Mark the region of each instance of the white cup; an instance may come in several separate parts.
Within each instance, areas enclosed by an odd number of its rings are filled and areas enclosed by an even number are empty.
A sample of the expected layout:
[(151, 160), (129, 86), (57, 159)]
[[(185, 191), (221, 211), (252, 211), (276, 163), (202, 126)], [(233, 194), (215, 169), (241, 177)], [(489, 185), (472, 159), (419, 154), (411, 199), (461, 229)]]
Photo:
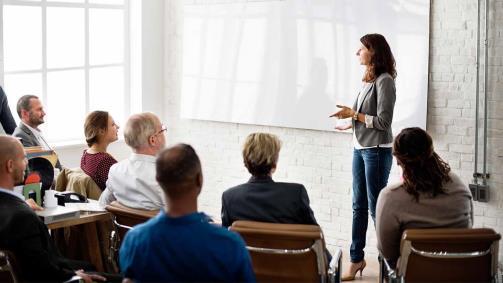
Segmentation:
[(57, 200), (56, 195), (55, 197), (56, 191), (54, 190), (47, 190), (45, 191), (44, 202), (44, 207), (49, 208), (56, 207), (57, 205)]

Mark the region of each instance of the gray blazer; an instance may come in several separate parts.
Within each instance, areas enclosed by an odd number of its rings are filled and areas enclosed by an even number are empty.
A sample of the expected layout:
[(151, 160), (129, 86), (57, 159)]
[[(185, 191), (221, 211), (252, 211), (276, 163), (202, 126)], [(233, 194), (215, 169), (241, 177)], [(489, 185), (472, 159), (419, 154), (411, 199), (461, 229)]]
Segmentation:
[(37, 138), (36, 137), (28, 127), (21, 122), (20, 122), (18, 126), (15, 129), (12, 135), (13, 136), (17, 138), (20, 138), (23, 145), (25, 147), (40, 146), (40, 144)]
[(366, 93), (361, 93), (362, 97), (360, 106), (357, 98), (352, 108), (357, 112), (373, 116), (373, 128), (367, 128), (365, 124), (359, 121), (353, 121), (353, 128), (356, 137), (360, 145), (367, 147), (378, 146), (376, 145), (391, 143), (393, 139), (391, 126), (393, 117), (393, 113), (396, 96), (395, 82), (391, 75), (387, 73), (383, 73), (373, 82), (371, 84)]
[[(14, 131), (12, 135), (13, 137), (20, 138), (23, 145), (25, 147), (40, 146), (40, 144), (37, 138), (36, 137), (28, 127), (21, 122), (20, 122), (18, 126)], [(55, 166), (57, 168), (61, 170), (62, 170), (62, 165), (60, 164), (59, 157)]]

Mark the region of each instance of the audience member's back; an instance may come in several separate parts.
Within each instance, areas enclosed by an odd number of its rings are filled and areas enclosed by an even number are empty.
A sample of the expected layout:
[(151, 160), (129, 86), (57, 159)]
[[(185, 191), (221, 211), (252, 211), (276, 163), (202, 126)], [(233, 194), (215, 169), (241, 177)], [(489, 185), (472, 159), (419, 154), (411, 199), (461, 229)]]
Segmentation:
[(274, 135), (263, 133), (253, 133), (248, 136), (243, 147), (243, 157), (245, 165), (252, 176), (248, 182), (229, 189), (222, 194), (222, 225), (227, 227), (237, 220), (247, 220), (276, 223), (301, 224), (317, 224), (312, 210), (309, 205), (309, 198), (304, 185), (293, 183), (273, 182), (272, 175), (276, 168), (281, 146), (280, 140)]
[(200, 162), (194, 150), (189, 145), (178, 145), (162, 152), (156, 162), (156, 178), (165, 194), (167, 203), (166, 211), (162, 210), (156, 217), (132, 229), (126, 236), (120, 250), (120, 260), (121, 270), (125, 277), (140, 282), (254, 282), (255, 280), (249, 255), (240, 236), (221, 227), (214, 226), (208, 222), (208, 218), (205, 214), (197, 212), (197, 199), (202, 187), (202, 176)]
[(128, 232), (121, 250), (120, 262), (124, 275), (129, 278), (134, 278), (141, 282), (171, 282), (175, 281), (196, 282), (241, 282), (253, 277), (251, 267), (244, 269), (249, 263), (249, 258), (242, 239), (236, 234), (208, 222), (205, 215), (201, 213), (193, 213), (185, 216), (174, 218), (169, 216), (162, 210), (156, 217)]
[(400, 254), (400, 240), (404, 230), (414, 228), (471, 228), (473, 221), (473, 211), (470, 191), (460, 178), (451, 171), (449, 165), (440, 158), (434, 151), (431, 137), (423, 130), (419, 128), (406, 128), (394, 138), (393, 153), (403, 171), (403, 182), (387, 186), (381, 193), (377, 202), (376, 215), (376, 232), (378, 240), (378, 248), (384, 258), (394, 265)]

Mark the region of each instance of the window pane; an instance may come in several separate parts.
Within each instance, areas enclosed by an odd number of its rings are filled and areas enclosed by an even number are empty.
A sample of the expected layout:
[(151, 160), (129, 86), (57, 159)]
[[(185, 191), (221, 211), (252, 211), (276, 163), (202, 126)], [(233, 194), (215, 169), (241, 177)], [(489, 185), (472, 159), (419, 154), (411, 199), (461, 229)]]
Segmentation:
[(84, 8), (71, 8), (49, 7), (47, 9), (47, 68), (74, 67), (84, 65), (85, 45)]
[(105, 9), (89, 9), (89, 41), (90, 63), (92, 65), (100, 64), (121, 63), (123, 62), (124, 36), (124, 28), (123, 11), (121, 10)]
[(3, 5), (3, 34), (5, 71), (25, 70), (34, 69), (40, 69), (42, 64), (42, 39), (41, 8), (37, 7)]
[(124, 110), (125, 97), (124, 88), (124, 72), (123, 67), (108, 67), (104, 68), (92, 68), (89, 73), (90, 93), (90, 111), (99, 110), (109, 111), (114, 119), (119, 125), (123, 125), (125, 123)]
[(84, 0), (47, 0), (47, 2), (61, 2), (76, 3), (84, 3)]
[(46, 120), (47, 136), (50, 141), (57, 141), (74, 140), (78, 139), (84, 141), (83, 127), (85, 115), (85, 95), (84, 70), (72, 70), (68, 71), (47, 72), (47, 100), (45, 104), (47, 113)]
[(119, 5), (124, 4), (124, 0), (89, 0), (89, 3), (96, 4), (108, 4)]
[(12, 114), (17, 121), (19, 121), (18, 116), (16, 110), (16, 105), (19, 98), (24, 95), (28, 94), (32, 94), (41, 97), (43, 93), (42, 92), (42, 76), (39, 72), (34, 74), (11, 74), (13, 75), (6, 74), (4, 78), (4, 86), (3, 88), (7, 96), (9, 104)]

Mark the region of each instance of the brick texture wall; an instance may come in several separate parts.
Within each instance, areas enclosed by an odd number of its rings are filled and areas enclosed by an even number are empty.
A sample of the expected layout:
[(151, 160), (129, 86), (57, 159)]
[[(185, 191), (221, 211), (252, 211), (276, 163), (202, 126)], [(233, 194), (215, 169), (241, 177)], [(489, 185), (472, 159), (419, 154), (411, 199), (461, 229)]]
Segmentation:
[[(352, 140), (350, 134), (224, 123), (180, 119), (180, 95), (183, 21), (181, 16), (183, 1), (170, 0), (165, 2), (165, 70), (165, 118), (167, 122), (169, 143), (184, 142), (192, 144), (198, 152), (202, 160), (205, 180), (203, 191), (200, 197), (200, 209), (216, 217), (220, 216), (221, 194), (227, 188), (244, 182), (250, 177), (243, 165), (240, 150), (245, 137), (251, 132), (264, 131), (278, 135), (283, 142), (277, 173), (273, 176), (277, 180), (302, 183), (306, 186), (316, 218), (323, 227), (329, 245), (346, 248), (350, 245), (352, 216), (351, 205), (351, 164)], [(431, 2), (430, 23), (430, 56), (427, 129), (434, 139), (436, 151), (449, 162), (453, 170), (467, 183), (471, 181), (474, 158), (475, 74), (477, 11), (477, 2), (473, 0), (440, 0)], [(488, 117), (488, 169), (491, 174), (490, 181), (491, 199), (489, 203), (475, 203), (475, 227), (490, 227), (503, 234), (503, 112), (503, 6), (503, 0), (490, 0), (489, 51)], [(367, 253), (376, 254), (375, 233), (369, 228)], [(399, 173), (394, 166), (390, 180), (396, 180)]]

